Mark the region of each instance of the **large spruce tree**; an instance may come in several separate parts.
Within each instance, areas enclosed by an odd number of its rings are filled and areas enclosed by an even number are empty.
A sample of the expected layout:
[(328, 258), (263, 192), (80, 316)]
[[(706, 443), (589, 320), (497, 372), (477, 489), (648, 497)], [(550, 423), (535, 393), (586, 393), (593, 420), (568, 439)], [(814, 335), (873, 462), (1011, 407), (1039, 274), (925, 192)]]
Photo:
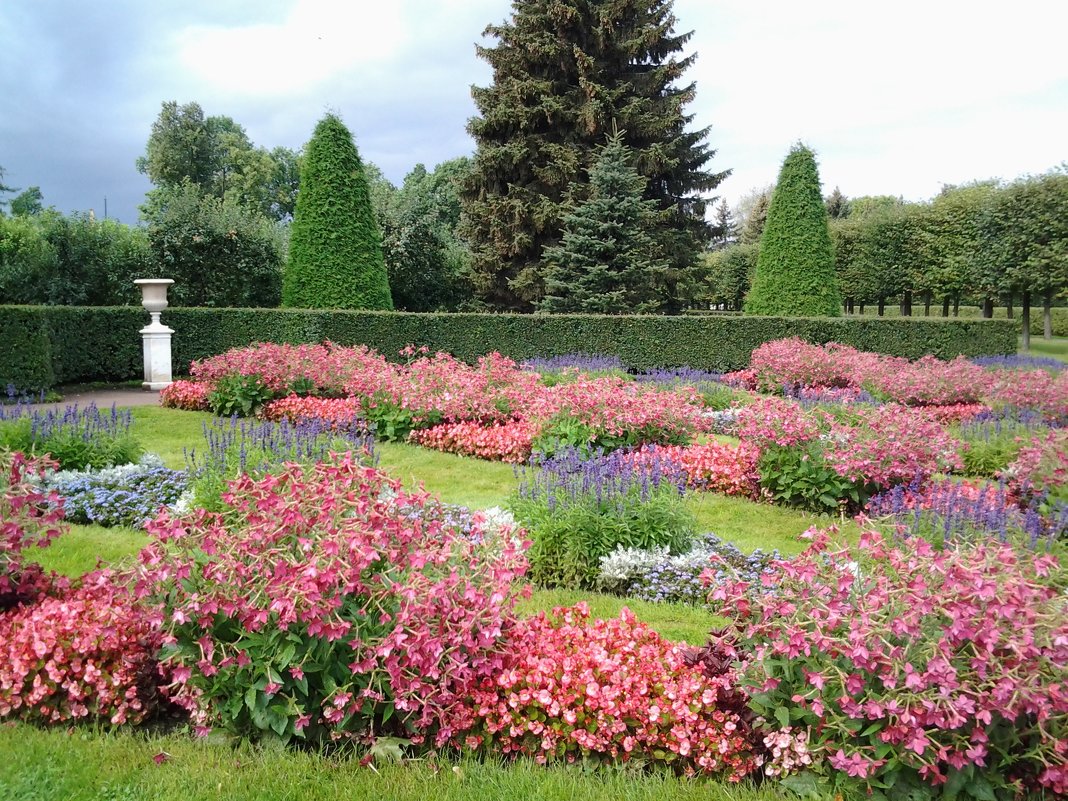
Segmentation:
[(318, 124), (306, 149), (300, 173), (300, 186), (291, 232), (289, 261), (284, 275), (282, 298), (284, 306), (311, 308), (393, 309), (379, 231), (370, 200), (367, 178), (350, 131), (336, 115), (328, 114)]
[(619, 134), (613, 134), (590, 171), (590, 197), (565, 217), (562, 244), (545, 250), (545, 294), (539, 304), (540, 310), (553, 312), (620, 314), (662, 311), (663, 291), (668, 262), (657, 256), (657, 247), (649, 232), (657, 227), (658, 217), (655, 200), (643, 200), (642, 193), (646, 182), (631, 166), (631, 154)]
[(675, 306), (673, 284), (704, 248), (709, 236), (702, 193), (714, 189), (728, 173), (711, 173), (704, 168), (714, 154), (705, 141), (708, 129), (686, 130), (692, 119), (684, 110), (695, 94), (694, 84), (678, 84), (695, 56), (678, 57), (691, 34), (676, 34), (671, 0), (513, 0), (511, 21), (485, 29), (498, 43), (492, 47), (480, 47), (478, 52), (493, 68), (493, 84), (472, 90), (480, 114), (468, 126), (477, 144), (472, 173), (464, 186), (464, 235), (472, 248), (472, 272), (480, 295), (492, 306), (530, 312), (545, 294), (544, 249), (560, 243), (565, 210), (589, 196), (588, 173), (607, 134), (616, 128), (625, 130), (625, 144), (634, 150), (636, 170), (647, 180), (644, 194), (663, 214), (651, 234), (658, 251), (670, 264), (665, 280), (670, 307)]
[(836, 316), (841, 314), (841, 298), (836, 279), (834, 253), (829, 231), (827, 212), (820, 190), (820, 182), (814, 153), (799, 143), (793, 147), (784, 161), (768, 210), (766, 223), (761, 238), (755, 276), (744, 306), (746, 312), (752, 314), (798, 316)]

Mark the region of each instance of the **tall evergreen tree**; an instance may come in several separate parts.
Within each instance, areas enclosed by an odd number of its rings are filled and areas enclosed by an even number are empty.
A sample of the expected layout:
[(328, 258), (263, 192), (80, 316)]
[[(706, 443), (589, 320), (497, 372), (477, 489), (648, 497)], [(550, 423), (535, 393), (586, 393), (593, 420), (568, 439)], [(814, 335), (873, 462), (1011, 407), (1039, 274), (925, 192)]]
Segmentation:
[(716, 207), (711, 228), (712, 236), (710, 243), (710, 250), (721, 250), (726, 248), (736, 241), (738, 232), (737, 225), (727, 202), (724, 198)]
[(850, 213), (850, 200), (841, 192), (840, 188), (836, 186), (832, 193), (825, 198), (825, 205), (830, 219), (843, 219), (848, 217)]
[(656, 244), (650, 232), (656, 229), (658, 217), (655, 200), (644, 200), (642, 196), (646, 181), (632, 168), (630, 151), (622, 142), (622, 134), (613, 134), (590, 171), (590, 196), (572, 212), (565, 215), (562, 243), (545, 250), (545, 294), (538, 306), (542, 311), (615, 314), (662, 311), (664, 301), (664, 281), (668, 266), (667, 260), (656, 256)]
[(367, 179), (351, 133), (336, 115), (328, 114), (318, 124), (306, 150), (301, 167), (299, 192), (291, 232), (289, 261), (284, 274), (282, 298), (285, 306), (312, 308), (354, 308), (393, 309), (384, 261), (380, 235), (371, 204)]
[(767, 219), (768, 210), (770, 205), (770, 199), (773, 189), (767, 189), (756, 194), (742, 224), (739, 239), (742, 244), (759, 244)]
[(784, 162), (770, 204), (762, 237), (753, 284), (745, 302), (745, 312), (755, 314), (798, 316), (840, 316), (842, 303), (836, 280), (834, 254), (828, 226), (827, 212), (821, 195), (818, 170), (813, 152), (799, 143), (791, 149)]
[(588, 173), (600, 144), (614, 127), (625, 130), (625, 144), (634, 149), (636, 170), (647, 179), (644, 198), (655, 201), (663, 216), (650, 234), (671, 268), (664, 279), (670, 295), (680, 272), (694, 262), (710, 237), (700, 193), (714, 189), (726, 175), (704, 169), (714, 153), (705, 142), (708, 129), (687, 131), (693, 117), (684, 110), (695, 94), (694, 84), (678, 84), (695, 56), (679, 57), (691, 33), (676, 34), (671, 0), (513, 0), (511, 21), (485, 29), (498, 43), (478, 50), (493, 69), (493, 84), (472, 90), (480, 114), (468, 126), (477, 144), (472, 173), (464, 187), (464, 235), (472, 249), (472, 270), (479, 294), (496, 307), (531, 311), (544, 294), (544, 250), (559, 243), (566, 209), (589, 196)]

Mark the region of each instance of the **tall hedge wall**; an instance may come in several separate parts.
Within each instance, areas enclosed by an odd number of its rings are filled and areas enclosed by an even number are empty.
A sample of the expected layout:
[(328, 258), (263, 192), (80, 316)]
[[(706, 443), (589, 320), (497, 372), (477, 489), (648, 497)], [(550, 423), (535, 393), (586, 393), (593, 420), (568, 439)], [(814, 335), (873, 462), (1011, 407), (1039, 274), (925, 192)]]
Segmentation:
[[(515, 359), (577, 352), (617, 354), (628, 367), (639, 369), (685, 365), (708, 370), (731, 370), (747, 365), (752, 350), (763, 342), (793, 335), (818, 343), (837, 341), (860, 349), (916, 358), (929, 353), (943, 358), (1016, 352), (1017, 323), (1012, 321), (875, 318), (797, 318), (742, 316), (651, 316), (460, 314), (322, 310), (176, 308), (165, 311), (163, 321), (175, 330), (173, 349), (175, 375), (186, 374), (190, 362), (257, 341), (301, 343), (330, 340), (343, 345), (366, 344), (392, 358), (407, 344), (425, 345), (469, 361), (494, 349)], [(140, 307), (32, 307), (0, 306), (0, 389), (9, 382), (24, 390), (89, 380), (131, 380), (143, 375), (139, 330), (148, 319)]]

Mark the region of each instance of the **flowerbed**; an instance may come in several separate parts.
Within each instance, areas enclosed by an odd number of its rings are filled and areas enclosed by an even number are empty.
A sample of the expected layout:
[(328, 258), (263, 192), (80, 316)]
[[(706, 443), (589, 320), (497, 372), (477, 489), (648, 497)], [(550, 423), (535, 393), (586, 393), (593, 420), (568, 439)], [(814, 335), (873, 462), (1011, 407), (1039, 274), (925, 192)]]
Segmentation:
[(512, 632), (510, 657), (497, 677), (484, 680), (473, 690), (469, 703), (473, 723), (458, 741), (469, 747), (516, 756), (530, 756), (542, 763), (552, 760), (663, 764), (688, 775), (713, 774), (737, 782), (757, 766), (743, 721), (734, 713), (718, 708), (719, 694), (730, 689), (727, 679), (709, 679), (697, 668), (687, 665), (682, 647), (666, 641), (626, 610), (615, 620), (590, 620), (588, 607), (581, 604), (573, 609), (558, 609), (521, 622)]
[(735, 618), (740, 643), (751, 649), (742, 680), (767, 731), (805, 729), (809, 754), (871, 789), (929, 798), (928, 785), (941, 786), (959, 798), (991, 798), (996, 793), (1068, 792), (1068, 697), (1063, 688), (1068, 671), (1068, 623), (1063, 592), (1068, 575), (1055, 557), (1023, 554), (1007, 546), (984, 542), (936, 551), (921, 538), (894, 543), (869, 530), (856, 548), (830, 549), (828, 534), (816, 532), (812, 547), (799, 558), (776, 564), (764, 583), (778, 587), (774, 594), (752, 595), (746, 582), (718, 586), (711, 596), (725, 615)]

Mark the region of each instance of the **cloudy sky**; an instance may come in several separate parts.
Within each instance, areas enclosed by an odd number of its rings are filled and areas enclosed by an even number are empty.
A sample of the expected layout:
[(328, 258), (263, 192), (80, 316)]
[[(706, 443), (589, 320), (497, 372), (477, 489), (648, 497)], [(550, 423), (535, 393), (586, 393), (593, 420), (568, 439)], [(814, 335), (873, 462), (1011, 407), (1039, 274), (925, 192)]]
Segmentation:
[[(149, 183), (134, 168), (163, 100), (198, 101), (208, 115), (228, 115), (244, 126), (257, 145), (301, 147), (325, 110), (337, 110), (354, 131), (360, 151), (397, 184), (416, 163), (433, 164), (474, 150), (464, 124), (475, 113), (469, 86), (488, 84), (491, 71), (474, 53), (484, 27), (509, 17), (508, 0), (160, 0), (1, 0), (0, 13), (0, 164), (11, 187), (41, 186), (46, 202), (64, 211), (95, 209), (132, 224)], [(675, 0), (678, 30), (694, 30), (695, 126), (712, 125), (713, 169), (734, 171), (718, 190), (730, 202), (772, 181), (792, 141), (803, 140), (818, 152), (825, 191), (837, 185), (848, 195), (891, 194), (917, 200), (932, 197), (944, 184), (1041, 172), (1068, 160), (1068, 64), (1063, 43), (1068, 4), (1045, 0), (1005, 2), (933, 0), (874, 3), (851, 0)]]

